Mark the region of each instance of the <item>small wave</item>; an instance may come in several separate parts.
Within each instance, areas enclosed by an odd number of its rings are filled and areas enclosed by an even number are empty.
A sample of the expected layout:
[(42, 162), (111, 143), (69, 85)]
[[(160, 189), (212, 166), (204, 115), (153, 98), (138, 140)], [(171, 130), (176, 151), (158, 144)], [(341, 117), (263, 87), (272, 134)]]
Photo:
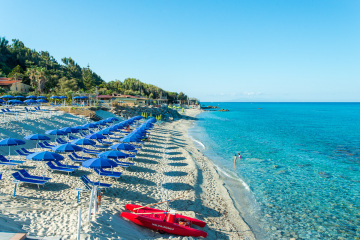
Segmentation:
[(190, 137), (194, 142), (198, 144), (204, 149), (205, 149), (205, 145), (201, 142), (197, 140), (190, 136)]
[(248, 185), (240, 178), (236, 176), (233, 176), (229, 173), (228, 173), (217, 165), (215, 165), (216, 167), (222, 174), (231, 179), (237, 181), (241, 183), (247, 191), (250, 191), (250, 189), (249, 185)]

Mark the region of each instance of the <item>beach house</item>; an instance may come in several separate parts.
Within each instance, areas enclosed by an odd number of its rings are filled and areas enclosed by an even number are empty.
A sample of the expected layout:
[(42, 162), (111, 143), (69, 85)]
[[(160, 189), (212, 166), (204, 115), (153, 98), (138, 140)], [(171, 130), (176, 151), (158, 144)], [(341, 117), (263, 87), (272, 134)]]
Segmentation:
[(27, 93), (31, 90), (31, 86), (23, 83), (21, 78), (15, 79), (17, 78), (12, 78), (0, 77), (0, 87), (2, 87), (7, 90), (14, 91), (18, 92)]

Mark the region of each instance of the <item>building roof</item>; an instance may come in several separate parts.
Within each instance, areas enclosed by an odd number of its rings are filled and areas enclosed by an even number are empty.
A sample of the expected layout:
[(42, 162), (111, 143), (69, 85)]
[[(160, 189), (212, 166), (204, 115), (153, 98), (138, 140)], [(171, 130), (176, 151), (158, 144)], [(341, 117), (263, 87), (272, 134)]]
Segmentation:
[[(11, 85), (15, 83), (15, 79), (13, 78), (0, 77), (0, 86), (7, 86)], [(22, 81), (21, 79), (17, 79), (17, 82), (21, 82)]]
[(110, 99), (113, 98), (111, 95), (98, 95), (98, 98)]
[(142, 100), (146, 100), (148, 99), (141, 96), (124, 95), (117, 95), (113, 97), (116, 97), (114, 98), (127, 99)]

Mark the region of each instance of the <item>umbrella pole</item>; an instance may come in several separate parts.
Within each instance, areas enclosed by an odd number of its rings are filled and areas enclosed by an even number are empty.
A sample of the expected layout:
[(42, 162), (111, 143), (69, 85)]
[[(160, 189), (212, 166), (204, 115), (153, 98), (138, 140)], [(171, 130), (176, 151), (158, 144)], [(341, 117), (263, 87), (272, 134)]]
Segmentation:
[(10, 144), (9, 146), (9, 158), (10, 156)]

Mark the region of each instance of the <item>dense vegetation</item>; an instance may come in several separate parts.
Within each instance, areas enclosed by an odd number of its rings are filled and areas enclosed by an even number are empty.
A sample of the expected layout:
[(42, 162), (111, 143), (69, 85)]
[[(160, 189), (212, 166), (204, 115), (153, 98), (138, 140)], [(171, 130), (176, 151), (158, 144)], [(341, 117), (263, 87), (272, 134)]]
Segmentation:
[(96, 86), (98, 86), (98, 94), (110, 94), (114, 93), (132, 95), (140, 95), (150, 99), (157, 99), (163, 96), (167, 96), (170, 101), (177, 99), (180, 100), (186, 100), (187, 96), (181, 92), (179, 94), (175, 92), (168, 92), (156, 86), (150, 84), (146, 84), (134, 78), (127, 78), (122, 82), (118, 80), (111, 81), (107, 83), (101, 77), (91, 70), (89, 66), (85, 67), (81, 67), (70, 57), (61, 59), (62, 63), (58, 63), (55, 58), (51, 56), (49, 52), (32, 50), (26, 47), (23, 42), (13, 38), (11, 45), (5, 37), (0, 37), (0, 77), (17, 77), (23, 79), (23, 83), (31, 85), (36, 93), (41, 94), (54, 94), (71, 96), (72, 92), (85, 93), (96, 93)]

